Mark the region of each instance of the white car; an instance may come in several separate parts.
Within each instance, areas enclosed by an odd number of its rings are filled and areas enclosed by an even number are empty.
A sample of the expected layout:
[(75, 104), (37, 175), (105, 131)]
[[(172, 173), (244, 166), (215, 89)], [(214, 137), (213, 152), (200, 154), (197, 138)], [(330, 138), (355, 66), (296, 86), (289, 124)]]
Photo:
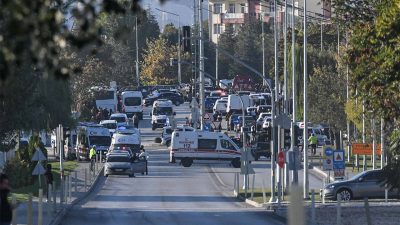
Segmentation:
[(262, 129), (266, 130), (271, 126), (272, 118), (273, 117), (264, 117), (263, 123), (262, 125)]
[(109, 130), (111, 137), (114, 134), (117, 128), (117, 121), (115, 120), (102, 120), (101, 122), (100, 120), (100, 125), (101, 125)]
[(256, 121), (257, 127), (260, 128), (261, 128), (264, 122), (264, 118), (267, 117), (271, 117), (271, 113), (267, 113), (263, 112), (265, 113), (260, 113)]
[(110, 120), (114, 120), (117, 121), (117, 126), (124, 126), (128, 125), (129, 120), (126, 114), (124, 113), (115, 113), (110, 116)]
[(219, 99), (218, 99), (214, 105), (213, 107), (213, 111), (215, 112), (219, 112), (223, 115), (227, 114), (226, 113), (226, 110), (228, 101), (227, 100)]

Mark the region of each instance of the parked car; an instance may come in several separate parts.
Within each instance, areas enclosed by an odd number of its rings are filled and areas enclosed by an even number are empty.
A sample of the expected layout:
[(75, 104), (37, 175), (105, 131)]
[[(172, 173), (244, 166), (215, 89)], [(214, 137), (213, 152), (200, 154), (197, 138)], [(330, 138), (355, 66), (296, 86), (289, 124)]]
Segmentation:
[[(371, 170), (360, 173), (348, 180), (335, 182), (327, 185), (324, 188), (324, 193), (325, 199), (329, 199), (336, 200), (338, 195), (344, 201), (368, 197), (369, 198), (385, 198), (385, 186), (379, 181), (383, 174), (382, 170), (378, 169), (379, 170)], [(389, 197), (393, 197), (398, 198), (399, 194), (397, 190), (388, 191)]]
[(264, 119), (267, 117), (271, 118), (271, 113), (269, 113), (263, 112), (265, 113), (260, 113), (256, 121), (257, 129), (257, 130), (261, 130), (263, 123), (264, 123)]

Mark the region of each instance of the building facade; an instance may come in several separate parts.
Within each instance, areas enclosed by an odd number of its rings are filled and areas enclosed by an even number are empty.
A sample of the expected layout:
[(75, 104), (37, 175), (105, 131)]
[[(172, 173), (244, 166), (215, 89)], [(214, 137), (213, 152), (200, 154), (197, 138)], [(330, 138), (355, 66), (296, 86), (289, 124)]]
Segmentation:
[[(217, 43), (219, 35), (224, 32), (227, 26), (232, 26), (235, 31), (243, 24), (250, 21), (262, 20), (268, 23), (270, 19), (274, 17), (274, 0), (209, 0), (208, 10), (209, 16), (210, 39), (215, 43)], [(308, 0), (307, 7), (308, 15), (323, 18), (330, 18), (331, 14), (331, 7), (330, 0)], [(285, 8), (283, 4), (285, 1), (278, 1), (277, 8), (277, 22), (282, 23), (283, 21)], [(295, 16), (302, 15), (303, 1), (294, 0), (295, 9)], [(291, 16), (291, 8), (288, 7), (288, 16)], [(288, 4), (292, 5), (291, 0), (288, 0)]]

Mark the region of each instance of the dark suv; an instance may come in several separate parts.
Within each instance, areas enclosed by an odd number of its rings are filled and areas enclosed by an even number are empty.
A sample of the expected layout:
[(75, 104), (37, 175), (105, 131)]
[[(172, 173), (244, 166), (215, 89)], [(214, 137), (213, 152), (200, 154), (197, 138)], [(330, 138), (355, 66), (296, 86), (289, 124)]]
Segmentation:
[(149, 97), (144, 100), (144, 102), (145, 106), (149, 106), (153, 104), (154, 102), (155, 101), (159, 99), (164, 99), (171, 100), (171, 102), (177, 106), (185, 102), (184, 101), (183, 96), (177, 93), (173, 92), (163, 92), (157, 96)]

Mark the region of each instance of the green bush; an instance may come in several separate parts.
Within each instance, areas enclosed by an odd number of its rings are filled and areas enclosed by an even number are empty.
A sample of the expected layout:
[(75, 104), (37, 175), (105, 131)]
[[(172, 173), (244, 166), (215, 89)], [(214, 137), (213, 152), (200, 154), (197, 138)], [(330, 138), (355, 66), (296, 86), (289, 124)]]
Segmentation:
[(31, 175), (32, 171), (32, 169), (28, 163), (19, 159), (17, 157), (7, 161), (4, 168), (4, 173), (5, 173), (9, 176), (10, 184), (12, 188), (17, 188), (22, 187), (33, 184), (33, 176)]

